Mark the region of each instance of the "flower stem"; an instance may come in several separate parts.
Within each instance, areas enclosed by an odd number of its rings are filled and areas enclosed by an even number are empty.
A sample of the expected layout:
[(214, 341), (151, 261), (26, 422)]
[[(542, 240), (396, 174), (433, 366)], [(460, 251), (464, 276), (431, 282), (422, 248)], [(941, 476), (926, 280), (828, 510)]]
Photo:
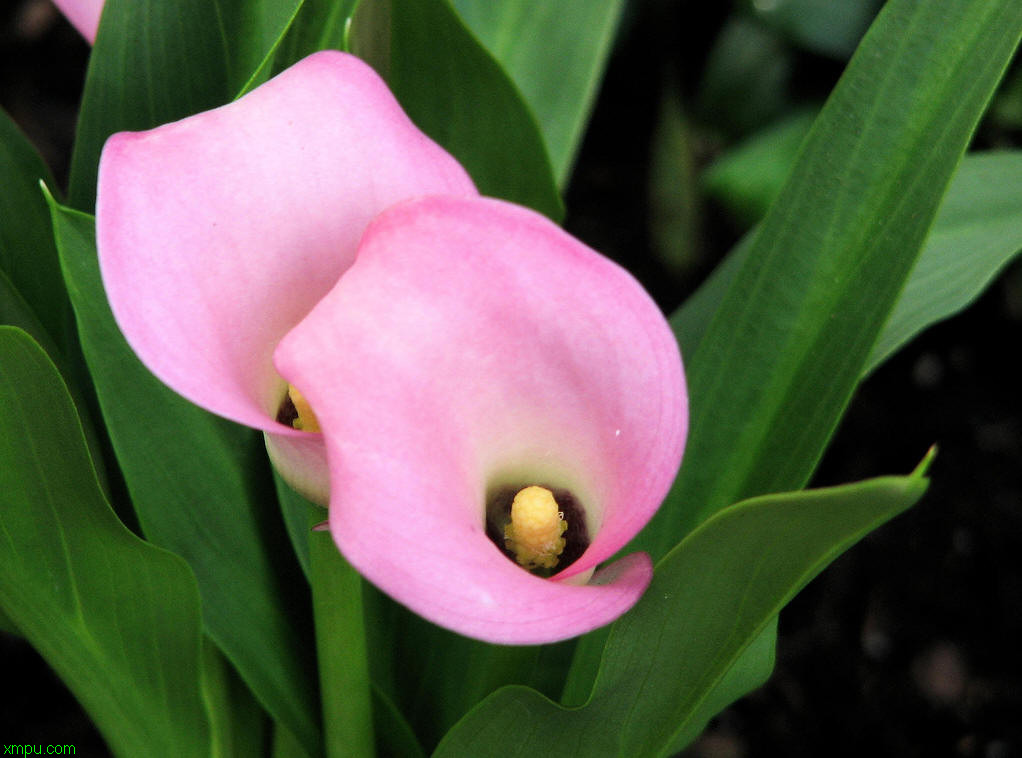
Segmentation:
[[(340, 554), (328, 532), (309, 532), (311, 577), (318, 663), (323, 713), (325, 751), (327, 758), (371, 758), (375, 755), (371, 702), (362, 596), (362, 579)], [(321, 521), (324, 512), (319, 510), (317, 521)]]

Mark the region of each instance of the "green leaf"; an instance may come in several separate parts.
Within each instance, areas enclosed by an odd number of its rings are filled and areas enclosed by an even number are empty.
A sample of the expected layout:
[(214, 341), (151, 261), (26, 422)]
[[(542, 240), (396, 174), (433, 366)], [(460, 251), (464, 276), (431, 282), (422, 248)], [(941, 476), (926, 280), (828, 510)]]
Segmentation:
[(372, 705), (374, 730), (377, 742), (377, 751), (380, 755), (407, 758), (426, 758), (426, 754), (423, 750), (414, 732), (395, 705), (378, 687), (374, 686), (372, 690), (373, 698)]
[(44, 350), (57, 366), (68, 385), (82, 421), (92, 458), (96, 465), (104, 492), (107, 485), (99, 438), (89, 416), (80, 383), (80, 356), (70, 320), (71, 310), (61, 272), (47, 205), (40, 188), (40, 181), (54, 183), (49, 170), (33, 147), (4, 112), (0, 110), (0, 203), (0, 324), (16, 326), (27, 332)]
[[(675, 739), (675, 750), (681, 750), (693, 737), (697, 735), (711, 718), (733, 702), (767, 681), (773, 670), (777, 637), (777, 618), (775, 617), (722, 674), (717, 683), (708, 690), (698, 708), (691, 717), (692, 728)], [(593, 688), (602, 660), (601, 656), (607, 639), (614, 626), (609, 626), (591, 633), (579, 640), (580, 654), (576, 655), (561, 702), (564, 707), (582, 706), (586, 703)]]
[(56, 361), (60, 359), (60, 353), (47, 330), (41, 323), (33, 310), (14, 286), (1, 268), (0, 271), (0, 324), (18, 327), (31, 336), (35, 342), (39, 344), (52, 359)]
[(221, 20), (225, 43), (228, 47), (228, 64), (232, 67), (228, 77), (229, 85), (237, 98), (268, 79), (275, 61), (277, 52), (300, 12), (304, 0), (250, 0), (243, 2), (220, 2)]
[(392, 0), (356, 0), (350, 19), (344, 33), (344, 49), (368, 63), (385, 80), (390, 81), (390, 70), (392, 35)]
[(747, 642), (745, 649), (733, 655), (725, 666), (720, 666), (716, 674), (717, 678), (714, 684), (706, 689), (696, 707), (686, 714), (686, 721), (671, 739), (669, 753), (679, 752), (700, 735), (712, 718), (741, 697), (765, 683), (773, 672), (778, 633), (778, 616), (773, 617), (766, 622), (759, 634)]
[(346, 50), (345, 40), (346, 26), (355, 8), (359, 4), (358, 0), (305, 0), (279, 48), (274, 65), (274, 71), (281, 71), (305, 57), (317, 51), (327, 49)]
[(868, 359), (865, 373), (869, 373), (923, 329), (958, 312), (975, 300), (997, 275), (1022, 249), (1022, 151), (996, 151), (967, 156), (954, 178), (923, 251), (897, 303)]
[(742, 15), (734, 15), (722, 28), (709, 54), (699, 89), (697, 101), (697, 114), (702, 121), (729, 135), (744, 134), (774, 120), (786, 109), (788, 96), (787, 91), (794, 67), (792, 53), (776, 34)]
[[(564, 212), (538, 126), (518, 92), (498, 64), (476, 40), (444, 0), (390, 0), (391, 37), (388, 82), (410, 117), (422, 130), (453, 154), (467, 169), (482, 194), (504, 198), (535, 209), (558, 221)], [(360, 22), (357, 14), (353, 27)]]
[[(1022, 249), (1022, 151), (993, 151), (966, 155), (953, 179), (916, 264), (864, 367), (863, 376), (869, 374), (898, 349), (927, 327), (954, 314), (972, 302)], [(713, 274), (670, 319), (684, 354), (694, 354), (705, 330), (748, 253), (751, 238), (745, 238), (728, 256)]]
[(206, 637), (203, 646), (203, 664), (202, 689), (210, 721), (213, 747), (212, 755), (218, 757), (248, 758), (263, 754), (267, 736), (267, 720), (264, 713), (248, 689), (215, 645)]
[(529, 0), (453, 0), (454, 6), (466, 24), (512, 79), (538, 120), (559, 186), (566, 184), (584, 132), (622, 14), (624, 0), (550, 0), (540, 3)]
[(724, 154), (707, 169), (701, 180), (707, 193), (723, 205), (741, 221), (750, 226), (763, 217), (788, 178), (803, 140), (808, 133), (816, 116), (813, 111), (802, 111), (787, 116), (780, 121), (757, 132)]
[(677, 88), (673, 83), (663, 89), (657, 123), (652, 140), (648, 186), (649, 200), (648, 220), (651, 240), (657, 257), (674, 274), (681, 276), (691, 271), (698, 263), (700, 227), (700, 199), (696, 183), (691, 127), (684, 116)]
[(184, 561), (133, 536), (117, 519), (102, 496), (73, 405), (54, 365), (26, 333), (11, 327), (0, 327), (0, 602), (20, 630), (63, 679), (86, 708), (114, 751), (120, 756), (200, 756), (210, 754), (210, 732), (200, 693), (200, 610), (196, 581)]
[(843, 60), (850, 56), (881, 5), (883, 0), (842, 0), (836, 3), (831, 0), (771, 0), (767, 2), (752, 3), (755, 14), (764, 24), (776, 29), (798, 44), (812, 51)]
[(86, 79), (71, 170), (70, 206), (83, 210), (93, 209), (99, 155), (106, 138), (117, 131), (147, 129), (222, 105), (243, 90), (267, 66), (267, 60), (300, 5), (300, 0), (182, 0), (172, 3), (161, 0), (106, 0)]
[(773, 652), (769, 629), (779, 610), (825, 566), (864, 535), (914, 503), (925, 492), (924, 464), (912, 476), (880, 478), (841, 487), (765, 496), (745, 501), (722, 511), (695, 530), (657, 565), (651, 586), (634, 609), (613, 625), (593, 694), (582, 708), (566, 709), (523, 687), (505, 687), (471, 712), (446, 736), (435, 756), (553, 755), (564, 756), (658, 756), (679, 749), (698, 733), (711, 713), (709, 697), (720, 697), (718, 686), (727, 677), (744, 686), (759, 679), (761, 671), (736, 671), (734, 665), (751, 646), (760, 646), (760, 659)]
[(539, 646), (501, 646), (466, 638), (430, 623), (370, 587), (365, 594), (367, 632), (373, 643), (369, 653), (373, 681), (407, 718), (422, 744), (429, 749), (471, 708), (492, 692), (507, 684), (524, 684), (549, 694), (556, 694), (562, 686), (573, 642)]
[[(61, 275), (46, 203), (38, 188), (41, 180), (55, 187), (50, 171), (34, 148), (4, 111), (0, 110), (0, 197), (0, 275), (5, 276), (0, 293), (0, 313), (5, 323), (18, 324), (39, 340), (38, 326), (42, 326), (51, 345), (63, 345), (69, 306)], [(48, 347), (47, 352), (56, 360), (56, 355)], [(10, 294), (13, 288), (21, 297)]]
[(752, 495), (801, 487), (806, 483), (865, 369), (870, 352), (909, 275), (954, 169), (1022, 34), (1022, 5), (1012, 0), (951, 0), (937, 4), (915, 0), (890, 0), (870, 30), (806, 140), (788, 183), (749, 243), (748, 253), (723, 297), (694, 353), (686, 355), (692, 414), (687, 448), (680, 476), (663, 506), (636, 543), (659, 557), (694, 526), (727, 504)]
[[(360, 741), (362, 750), (366, 749), (365, 738), (374, 736), (378, 752), (383, 755), (404, 756), (425, 756), (416, 736), (400, 710), (376, 684), (368, 685), (366, 630), (363, 615), (363, 587), (361, 579), (340, 557), (328, 534), (313, 534), (309, 527), (324, 522), (328, 511), (300, 496), (275, 474), (275, 484), (294, 548), (318, 598), (317, 622), (325, 630), (318, 638), (321, 688), (324, 692), (324, 719), (327, 724), (327, 744), (331, 741), (331, 728), (341, 754), (352, 755), (357, 753), (351, 742)], [(381, 650), (381, 636), (373, 636), (374, 646), (382, 657), (390, 659), (392, 649)], [(285, 734), (281, 749), (285, 755), (288, 748)], [(342, 715), (334, 720), (331, 710), (340, 710)], [(366, 729), (370, 712), (372, 729)], [(317, 558), (312, 566), (312, 554)]]
[(205, 629), (232, 662), (261, 704), (315, 753), (320, 745), (318, 707), (314, 695), (311, 633), (308, 628), (307, 585), (290, 556), (260, 435), (208, 414), (172, 392), (149, 373), (126, 344), (113, 319), (102, 288), (95, 247), (93, 218), (51, 202), (54, 228), (83, 347), (114, 448), (144, 532), (151, 541), (184, 557), (195, 572), (202, 598)]
[(21, 637), (21, 633), (17, 628), (14, 623), (2, 608), (0, 606), (0, 633), (6, 633), (17, 637)]
[(278, 723), (274, 724), (273, 740), (271, 748), (271, 754), (273, 758), (310, 758), (310, 754), (304, 747), (300, 741), (282, 724)]
[[(33, 310), (9, 280), (4, 272), (0, 269), (0, 324), (18, 327), (27, 333), (47, 354), (55, 363), (66, 381), (73, 400), (78, 410), (89, 449), (90, 456), (94, 462), (102, 491), (106, 494), (109, 490), (103, 463), (100, 441), (95, 428), (86, 412), (87, 404), (74, 380), (75, 376), (68, 366), (69, 362), (64, 351), (59, 349)], [(60, 296), (66, 300), (66, 295), (61, 284)], [(52, 240), (52, 231), (48, 237)]]
[[(310, 579), (312, 588), (321, 699), (323, 706), (324, 740), (328, 758), (370, 758), (375, 754), (366, 633), (363, 610), (363, 582), (361, 577), (339, 552), (329, 531), (311, 531), (323, 518), (322, 509), (313, 509), (306, 534), (309, 545)], [(295, 492), (292, 498), (301, 498)]]

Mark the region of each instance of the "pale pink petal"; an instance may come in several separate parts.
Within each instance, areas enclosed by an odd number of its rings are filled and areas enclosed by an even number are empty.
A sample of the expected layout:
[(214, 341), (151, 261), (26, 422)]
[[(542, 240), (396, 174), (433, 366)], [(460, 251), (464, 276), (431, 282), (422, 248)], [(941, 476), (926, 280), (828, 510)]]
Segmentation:
[[(437, 197), (401, 204), (378, 217), (368, 229), (354, 266), (303, 322), (284, 338), (274, 357), (278, 368), (309, 400), (325, 432), (330, 470), (330, 528), (342, 552), (361, 573), (390, 595), (432, 621), (467, 635), (501, 643), (538, 643), (575, 636), (612, 620), (634, 604), (652, 575), (646, 556), (631, 556), (601, 585), (575, 586), (559, 581), (589, 570), (621, 549), (652, 516), (673, 480), (681, 458), (687, 423), (687, 399), (677, 344), (657, 307), (630, 275), (531, 211), (490, 199)], [(488, 490), (539, 483), (570, 489), (586, 509), (592, 544), (577, 562), (550, 581), (534, 576), (507, 559), (485, 534), (484, 513)]]
[(329, 497), (329, 473), (324, 442), (321, 434), (303, 433), (280, 434), (265, 432), (264, 437), (267, 453), (274, 467), (290, 487), (309, 500), (320, 505), (327, 505)]
[(200, 406), (236, 421), (274, 433), (302, 436), (273, 420), (285, 389), (270, 360), (278, 340), (326, 294), (352, 261), (363, 230), (371, 218), (394, 202), (429, 193), (475, 194), (474, 186), (457, 162), (422, 134), (407, 118), (383, 82), (366, 64), (344, 53), (328, 51), (312, 55), (234, 103), (147, 132), (115, 134), (107, 143), (100, 162), (97, 207), (98, 248), (104, 283), (116, 320), (136, 353), (162, 381)]
[(54, 0), (54, 3), (74, 26), (90, 44), (94, 44), (104, 0)]

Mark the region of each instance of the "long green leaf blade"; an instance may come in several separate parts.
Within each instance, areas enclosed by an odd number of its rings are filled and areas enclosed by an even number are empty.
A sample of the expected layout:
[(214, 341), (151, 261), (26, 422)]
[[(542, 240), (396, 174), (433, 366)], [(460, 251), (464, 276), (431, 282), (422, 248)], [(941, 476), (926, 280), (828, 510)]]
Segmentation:
[(923, 329), (960, 311), (972, 302), (1022, 249), (1022, 151), (996, 151), (966, 156), (950, 187), (921, 255), (906, 285), (868, 358), (866, 372), (870, 372)]
[[(956, 161), (1017, 42), (1022, 24), (1022, 7), (1005, 1), (929, 4), (906, 0), (890, 2), (867, 36), (804, 147), (792, 178), (758, 235), (745, 240), (704, 287), (672, 319), (688, 363), (693, 422), (682, 472), (660, 513), (634, 544), (661, 557), (678, 538), (723, 505), (751, 494), (803, 486), (858, 380), (869, 367), (867, 355), (892, 307)], [(592, 671), (595, 661), (576, 661), (576, 670)]]
[(76, 694), (118, 756), (201, 756), (210, 754), (210, 731), (200, 692), (201, 625), (198, 592), (192, 572), (180, 558), (134, 537), (118, 520), (101, 494), (74, 407), (53, 363), (25, 333), (12, 327), (0, 327), (0, 603), (22, 632)]
[(413, 121), (464, 165), (483, 194), (504, 198), (533, 208), (558, 221), (564, 212), (540, 132), (532, 115), (512, 83), (486, 50), (479, 44), (444, 0), (390, 0), (391, 37), (388, 82)]
[(121, 336), (105, 299), (96, 256), (93, 217), (54, 204), (50, 204), (57, 242), (85, 354), (111, 438), (144, 532), (151, 541), (184, 557), (195, 572), (203, 602), (203, 617), (206, 631), (229, 658), (263, 706), (315, 753), (320, 743), (311, 636), (308, 629), (307, 585), (291, 560), (260, 435), (206, 413), (172, 392), (146, 370)]
[[(868, 375), (896, 351), (924, 329), (954, 314), (972, 302), (1022, 249), (1022, 151), (992, 151), (966, 155), (953, 179), (915, 266), (867, 361), (862, 375)], [(685, 353), (693, 355), (708, 325), (749, 250), (749, 239), (737, 246), (704, 284), (670, 319)]]
[(892, 0), (879, 15), (807, 138), (792, 176), (751, 242), (750, 250), (695, 351), (687, 357), (692, 414), (688, 449), (679, 478), (661, 511), (637, 542), (659, 556), (703, 519), (732, 502), (752, 495), (804, 486), (864, 370), (868, 356), (909, 275), (951, 175), (1022, 34), (1022, 5), (1011, 0), (952, 0), (938, 4), (916, 0)]
[(23, 304), (28, 306), (32, 315), (45, 330), (53, 346), (63, 345), (69, 306), (61, 275), (45, 200), (37, 188), (41, 179), (54, 187), (49, 170), (34, 148), (6, 113), (0, 109), (0, 235), (0, 274), (5, 276), (10, 286), (6, 291), (16, 290), (20, 297), (7, 298), (6, 293), (0, 293), (0, 309), (10, 308), (24, 311)]
[(345, 49), (345, 30), (352, 13), (358, 4), (358, 0), (305, 0), (300, 10), (279, 48), (274, 63), (274, 70), (279, 71), (297, 62), (308, 55), (320, 50), (329, 49)]
[(454, 0), (453, 4), (466, 24), (496, 59), (515, 83), (537, 118), (559, 185), (564, 187), (570, 174), (624, 7), (622, 0), (548, 0), (540, 4), (530, 0)]

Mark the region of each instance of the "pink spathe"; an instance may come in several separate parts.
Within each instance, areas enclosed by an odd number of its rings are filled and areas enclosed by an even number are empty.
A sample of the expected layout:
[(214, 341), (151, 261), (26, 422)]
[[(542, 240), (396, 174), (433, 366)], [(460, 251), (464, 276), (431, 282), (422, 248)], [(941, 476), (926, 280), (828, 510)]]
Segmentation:
[[(309, 400), (325, 433), (331, 476), (330, 528), (343, 554), (359, 571), (393, 597), (434, 622), (469, 636), (505, 643), (536, 643), (571, 637), (608, 623), (634, 604), (652, 576), (648, 557), (636, 554), (596, 574), (588, 587), (562, 582), (592, 569), (626, 545), (658, 508), (677, 471), (686, 435), (687, 401), (677, 344), (658, 308), (629, 274), (532, 211), (491, 199), (436, 197), (407, 202), (382, 213), (367, 230), (354, 265), (305, 320), (283, 339), (274, 357), (278, 368)], [(531, 575), (501, 553), (485, 534), (486, 495), (501, 486), (542, 484), (570, 490), (585, 510), (592, 543), (580, 559), (550, 580)]]
[[(412, 124), (380, 78), (356, 57), (337, 52), (323, 52), (310, 56), (232, 104), (145, 132), (116, 134), (108, 140), (101, 156), (97, 200), (97, 240), (104, 283), (115, 317), (130, 345), (157, 377), (196, 404), (235, 421), (264, 430), (274, 458), (299, 464), (313, 459), (294, 449), (321, 446), (319, 439), (273, 420), (286, 387), (272, 366), (271, 355), (279, 340), (321, 299), (353, 261), (358, 242), (370, 218), (399, 200), (431, 193), (476, 194), (473, 184), (460, 165)], [(296, 471), (303, 493), (325, 500), (325, 479), (320, 473)]]
[[(678, 347), (661, 312), (630, 275), (531, 210), (479, 196), (461, 165), (413, 126), (375, 72), (353, 56), (325, 51), (309, 57), (232, 104), (143, 133), (121, 133), (108, 140), (100, 164), (96, 219), (100, 267), (113, 312), (131, 347), (159, 379), (203, 408), (265, 432), (268, 451), (284, 477), (304, 495), (329, 505), (329, 527), (343, 555), (370, 581), (429, 620), (469, 636), (500, 643), (541, 643), (572, 637), (612, 621), (636, 602), (653, 575), (649, 557), (637, 553), (599, 569), (645, 525), (659, 506), (679, 467), (687, 426), (687, 397)], [(579, 559), (548, 580), (514, 564), (486, 535), (486, 505), (494, 492), (534, 484), (569, 490), (583, 510), (591, 543)], [(324, 433), (303, 433), (274, 420), (289, 382), (308, 399)]]

